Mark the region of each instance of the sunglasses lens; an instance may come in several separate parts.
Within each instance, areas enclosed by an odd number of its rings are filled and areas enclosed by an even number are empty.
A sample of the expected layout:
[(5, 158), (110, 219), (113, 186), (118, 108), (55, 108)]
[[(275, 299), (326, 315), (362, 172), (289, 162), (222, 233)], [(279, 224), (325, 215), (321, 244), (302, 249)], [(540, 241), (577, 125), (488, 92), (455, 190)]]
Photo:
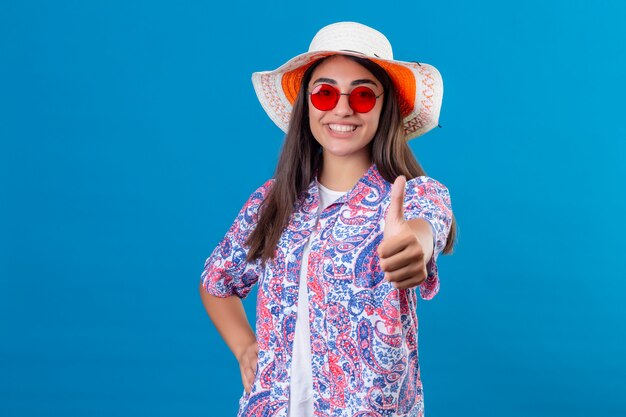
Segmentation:
[(376, 103), (376, 95), (373, 90), (367, 87), (363, 86), (359, 86), (350, 92), (349, 101), (350, 107), (356, 112), (360, 113), (364, 113), (368, 112), (373, 109)]
[(311, 101), (314, 106), (319, 110), (323, 111), (327, 111), (333, 109), (337, 103), (339, 97), (337, 89), (330, 85), (326, 84), (319, 84), (312, 90), (311, 95)]
[[(311, 102), (316, 109), (323, 111), (331, 110), (337, 105), (340, 95), (339, 90), (334, 86), (327, 84), (319, 84), (310, 92)], [(355, 112), (362, 113), (368, 112), (374, 108), (377, 98), (375, 92), (367, 86), (360, 86), (353, 89), (349, 95), (349, 105)]]

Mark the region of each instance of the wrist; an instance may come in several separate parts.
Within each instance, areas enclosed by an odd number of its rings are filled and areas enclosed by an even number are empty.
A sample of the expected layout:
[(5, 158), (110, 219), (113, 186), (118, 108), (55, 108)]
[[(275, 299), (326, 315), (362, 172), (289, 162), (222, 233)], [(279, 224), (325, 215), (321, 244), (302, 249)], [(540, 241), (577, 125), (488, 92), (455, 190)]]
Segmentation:
[(248, 349), (256, 343), (256, 339), (257, 338), (253, 337), (252, 338), (242, 342), (233, 347), (232, 351), (234, 355), (238, 362), (241, 362), (242, 357), (244, 356)]

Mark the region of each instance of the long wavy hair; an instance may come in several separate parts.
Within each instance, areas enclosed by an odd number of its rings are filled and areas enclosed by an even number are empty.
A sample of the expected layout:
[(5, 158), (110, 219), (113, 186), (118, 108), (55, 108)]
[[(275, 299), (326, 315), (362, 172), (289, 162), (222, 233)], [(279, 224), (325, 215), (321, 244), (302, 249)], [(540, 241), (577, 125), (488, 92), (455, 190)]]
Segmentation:
[[(322, 162), (322, 148), (310, 131), (308, 101), (306, 91), (314, 70), (326, 57), (314, 62), (305, 72), (293, 108), (289, 126), (274, 175), (275, 180), (260, 208), (258, 224), (245, 243), (249, 246), (247, 260), (252, 261), (260, 258), (264, 262), (273, 257), (279, 239), (288, 222), (300, 193), (307, 189), (314, 178), (315, 172)], [(392, 184), (398, 176), (404, 175), (408, 180), (426, 174), (414, 156), (404, 137), (401, 112), (396, 97), (396, 91), (392, 81), (386, 71), (374, 62), (367, 59), (350, 55), (343, 55), (369, 70), (382, 85), (384, 92), (384, 98), (378, 128), (373, 139), (369, 144), (373, 163), (375, 163), (382, 177)], [(456, 237), (456, 221), (453, 214), (450, 232), (443, 253), (451, 253)]]

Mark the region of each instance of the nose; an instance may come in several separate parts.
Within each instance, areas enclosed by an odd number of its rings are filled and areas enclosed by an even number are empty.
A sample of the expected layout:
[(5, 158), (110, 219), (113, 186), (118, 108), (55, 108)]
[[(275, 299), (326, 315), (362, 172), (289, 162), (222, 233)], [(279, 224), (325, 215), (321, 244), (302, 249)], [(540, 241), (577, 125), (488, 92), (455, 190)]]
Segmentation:
[(337, 104), (333, 110), (335, 115), (340, 116), (348, 116), (354, 113), (353, 109), (349, 106), (349, 94), (340, 94)]

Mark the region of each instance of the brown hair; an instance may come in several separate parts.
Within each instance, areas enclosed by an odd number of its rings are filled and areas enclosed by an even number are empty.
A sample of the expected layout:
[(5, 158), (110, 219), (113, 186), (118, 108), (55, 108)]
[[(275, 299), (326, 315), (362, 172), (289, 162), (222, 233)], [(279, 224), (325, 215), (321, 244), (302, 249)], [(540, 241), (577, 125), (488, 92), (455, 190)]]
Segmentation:
[[(289, 126), (274, 175), (275, 180), (261, 206), (257, 226), (246, 242), (250, 249), (247, 258), (248, 262), (260, 258), (264, 262), (273, 257), (279, 239), (288, 223), (299, 194), (308, 188), (321, 161), (321, 146), (314, 137), (310, 129), (308, 114), (307, 86), (316, 67), (326, 58), (322, 58), (311, 65), (304, 74), (300, 88), (293, 107)], [(426, 174), (414, 156), (404, 137), (400, 107), (395, 97), (395, 89), (390, 77), (379, 65), (365, 58), (345, 55), (371, 72), (381, 83), (384, 90), (384, 97), (377, 132), (370, 143), (372, 159), (384, 179), (392, 184), (399, 175), (404, 175), (408, 180)], [(450, 232), (443, 253), (451, 253), (456, 235), (456, 222), (453, 214)]]

